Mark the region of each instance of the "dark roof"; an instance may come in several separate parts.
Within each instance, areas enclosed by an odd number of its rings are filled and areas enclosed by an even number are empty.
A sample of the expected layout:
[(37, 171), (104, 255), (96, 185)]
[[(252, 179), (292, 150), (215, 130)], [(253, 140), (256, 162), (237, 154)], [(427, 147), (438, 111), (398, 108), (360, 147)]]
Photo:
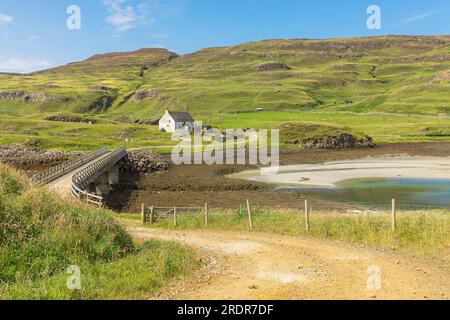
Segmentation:
[(173, 119), (177, 122), (196, 122), (188, 112), (170, 112), (169, 110), (169, 113)]

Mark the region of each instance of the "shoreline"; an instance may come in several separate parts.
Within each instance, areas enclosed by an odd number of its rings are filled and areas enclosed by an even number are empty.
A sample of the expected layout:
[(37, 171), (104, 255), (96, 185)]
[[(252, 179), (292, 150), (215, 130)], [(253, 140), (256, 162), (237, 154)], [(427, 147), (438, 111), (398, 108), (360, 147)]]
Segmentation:
[[(274, 207), (293, 208), (302, 210), (304, 206), (300, 199), (314, 196), (312, 190), (304, 185), (295, 185), (292, 191), (282, 192), (276, 189), (277, 185), (248, 180), (252, 175), (247, 172), (258, 167), (242, 165), (224, 165), (188, 165), (172, 166), (165, 172), (154, 173), (141, 177), (129, 175), (121, 175), (121, 181), (112, 192), (108, 199), (107, 205), (116, 211), (131, 213), (140, 212), (142, 203), (164, 207), (168, 206), (193, 207), (203, 206), (206, 202), (210, 207), (225, 208), (236, 208), (244, 204), (248, 198), (253, 205), (261, 207)], [(280, 150), (280, 157), (281, 165), (286, 166), (302, 164), (319, 165), (329, 162), (337, 162), (366, 159), (380, 159), (380, 157), (393, 157), (397, 159), (408, 156), (415, 157), (450, 157), (450, 143), (399, 143), (397, 144), (380, 144), (373, 148), (333, 150)], [(337, 201), (321, 198), (316, 200), (321, 206), (333, 208)], [(227, 178), (231, 174), (235, 174), (245, 172), (249, 175), (238, 179)], [(170, 161), (170, 155), (164, 154), (162, 158)]]
[(348, 180), (371, 178), (392, 179), (400, 178), (407, 179), (438, 179), (443, 180), (450, 179), (450, 157), (427, 157), (405, 156), (384, 156), (379, 158), (368, 157), (355, 160), (333, 161), (320, 164), (304, 164), (283, 166), (275, 173), (270, 172), (262, 174), (260, 170), (251, 170), (229, 175), (228, 177), (234, 179), (242, 179), (274, 185), (281, 185), (328, 188), (333, 188), (337, 187), (337, 183)]

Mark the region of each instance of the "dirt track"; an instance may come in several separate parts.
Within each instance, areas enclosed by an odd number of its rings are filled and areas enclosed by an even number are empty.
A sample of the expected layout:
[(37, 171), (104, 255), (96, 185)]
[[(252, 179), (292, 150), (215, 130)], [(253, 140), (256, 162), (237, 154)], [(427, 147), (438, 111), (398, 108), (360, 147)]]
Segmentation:
[[(449, 299), (450, 291), (450, 269), (420, 259), (408, 257), (393, 251), (380, 251), (364, 247), (335, 242), (255, 233), (242, 233), (207, 231), (168, 231), (129, 226), (128, 230), (137, 238), (143, 240), (155, 239), (176, 241), (198, 250), (206, 265), (197, 276), (186, 282), (176, 283), (166, 292), (155, 298), (162, 299), (186, 299), (190, 300), (209, 299), (227, 300), (232, 299), (244, 300), (251, 299), (333, 299)], [(374, 265), (381, 268), (382, 290), (374, 291), (367, 289), (368, 268)]]

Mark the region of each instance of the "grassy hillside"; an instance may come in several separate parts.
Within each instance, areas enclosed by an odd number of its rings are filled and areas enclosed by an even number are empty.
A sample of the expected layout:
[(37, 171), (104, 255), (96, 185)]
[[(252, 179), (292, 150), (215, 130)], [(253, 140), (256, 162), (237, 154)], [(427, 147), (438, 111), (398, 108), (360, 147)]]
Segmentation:
[[(137, 106), (131, 102), (125, 106), (132, 112), (142, 112), (141, 106), (146, 113), (157, 112), (165, 105), (181, 108), (187, 107), (194, 112), (253, 111), (257, 108), (276, 110), (311, 110), (324, 109), (336, 111), (373, 112), (388, 112), (414, 114), (431, 114), (450, 113), (450, 98), (448, 94), (450, 61), (450, 37), (411, 37), (386, 37), (320, 40), (271, 40), (244, 44), (233, 47), (207, 49), (181, 57), (152, 71), (143, 88), (151, 89), (160, 99), (151, 99)], [(126, 111), (117, 109), (112, 112)]]
[[(315, 40), (271, 40), (247, 43), (232, 47), (209, 48), (187, 55), (180, 56), (163, 49), (144, 49), (133, 52), (98, 55), (84, 61), (45, 71), (24, 75), (0, 74), (0, 145), (31, 139), (41, 139), (43, 146), (64, 149), (91, 149), (99, 146), (156, 147), (167, 151), (171, 143), (170, 136), (158, 133), (155, 127), (130, 124), (135, 119), (147, 120), (156, 119), (168, 108), (174, 110), (189, 110), (196, 119), (220, 128), (274, 128), (285, 122), (327, 125), (339, 127), (344, 126), (375, 138), (376, 142), (421, 141), (448, 141), (450, 121), (450, 37), (387, 36), (366, 38)], [(98, 125), (57, 123), (42, 120), (49, 115), (79, 115), (97, 120)]]
[[(180, 56), (162, 49), (144, 49), (134, 52), (99, 55), (82, 62), (28, 75), (1, 75), (0, 92), (24, 91), (31, 93), (43, 93), (33, 107), (22, 101), (5, 102), (6, 98), (2, 99), (2, 113), (21, 112), (22, 107), (37, 113), (52, 110), (84, 112), (105, 112), (147, 116), (158, 115), (167, 107), (182, 109), (186, 107), (195, 112), (254, 111), (256, 107), (277, 110), (298, 110), (329, 109), (343, 111), (366, 112), (370, 111), (404, 113), (431, 114), (450, 113), (448, 89), (450, 77), (450, 37), (427, 37), (391, 36), (366, 38), (318, 40), (272, 40), (249, 43), (231, 47), (205, 49), (192, 54)], [(16, 104), (15, 111), (9, 110)], [(97, 104), (95, 108), (89, 103)]]
[(164, 63), (178, 56), (164, 49), (142, 49), (134, 52), (105, 54), (94, 56), (82, 62), (73, 63), (61, 67), (25, 75), (12, 75), (0, 74), (0, 113), (14, 115), (26, 116), (51, 112), (104, 113), (115, 104), (121, 104), (132, 93), (144, 83), (144, 74)]
[[(112, 217), (109, 211), (97, 210), (69, 201), (62, 201), (46, 191), (29, 187), (27, 180), (15, 171), (0, 165), (0, 299), (119, 299), (149, 298), (172, 278), (183, 277), (198, 264), (197, 260), (185, 249), (175, 244), (156, 242), (152, 242), (136, 246), (129, 235)], [(65, 270), (72, 265), (78, 266), (81, 271), (81, 290), (69, 290), (66, 284), (69, 277)]]

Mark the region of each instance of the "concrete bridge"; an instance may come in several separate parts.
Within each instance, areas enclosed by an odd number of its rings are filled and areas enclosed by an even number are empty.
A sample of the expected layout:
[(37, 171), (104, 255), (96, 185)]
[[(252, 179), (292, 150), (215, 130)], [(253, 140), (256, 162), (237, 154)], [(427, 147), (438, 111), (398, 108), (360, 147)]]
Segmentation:
[(100, 206), (103, 204), (103, 197), (109, 194), (112, 185), (119, 183), (119, 173), (118, 162), (127, 155), (126, 149), (122, 148), (113, 151), (103, 148), (98, 150), (60, 164), (45, 171), (39, 173), (32, 177), (31, 183), (36, 186), (47, 186), (62, 196), (67, 197), (71, 196), (77, 199)]

